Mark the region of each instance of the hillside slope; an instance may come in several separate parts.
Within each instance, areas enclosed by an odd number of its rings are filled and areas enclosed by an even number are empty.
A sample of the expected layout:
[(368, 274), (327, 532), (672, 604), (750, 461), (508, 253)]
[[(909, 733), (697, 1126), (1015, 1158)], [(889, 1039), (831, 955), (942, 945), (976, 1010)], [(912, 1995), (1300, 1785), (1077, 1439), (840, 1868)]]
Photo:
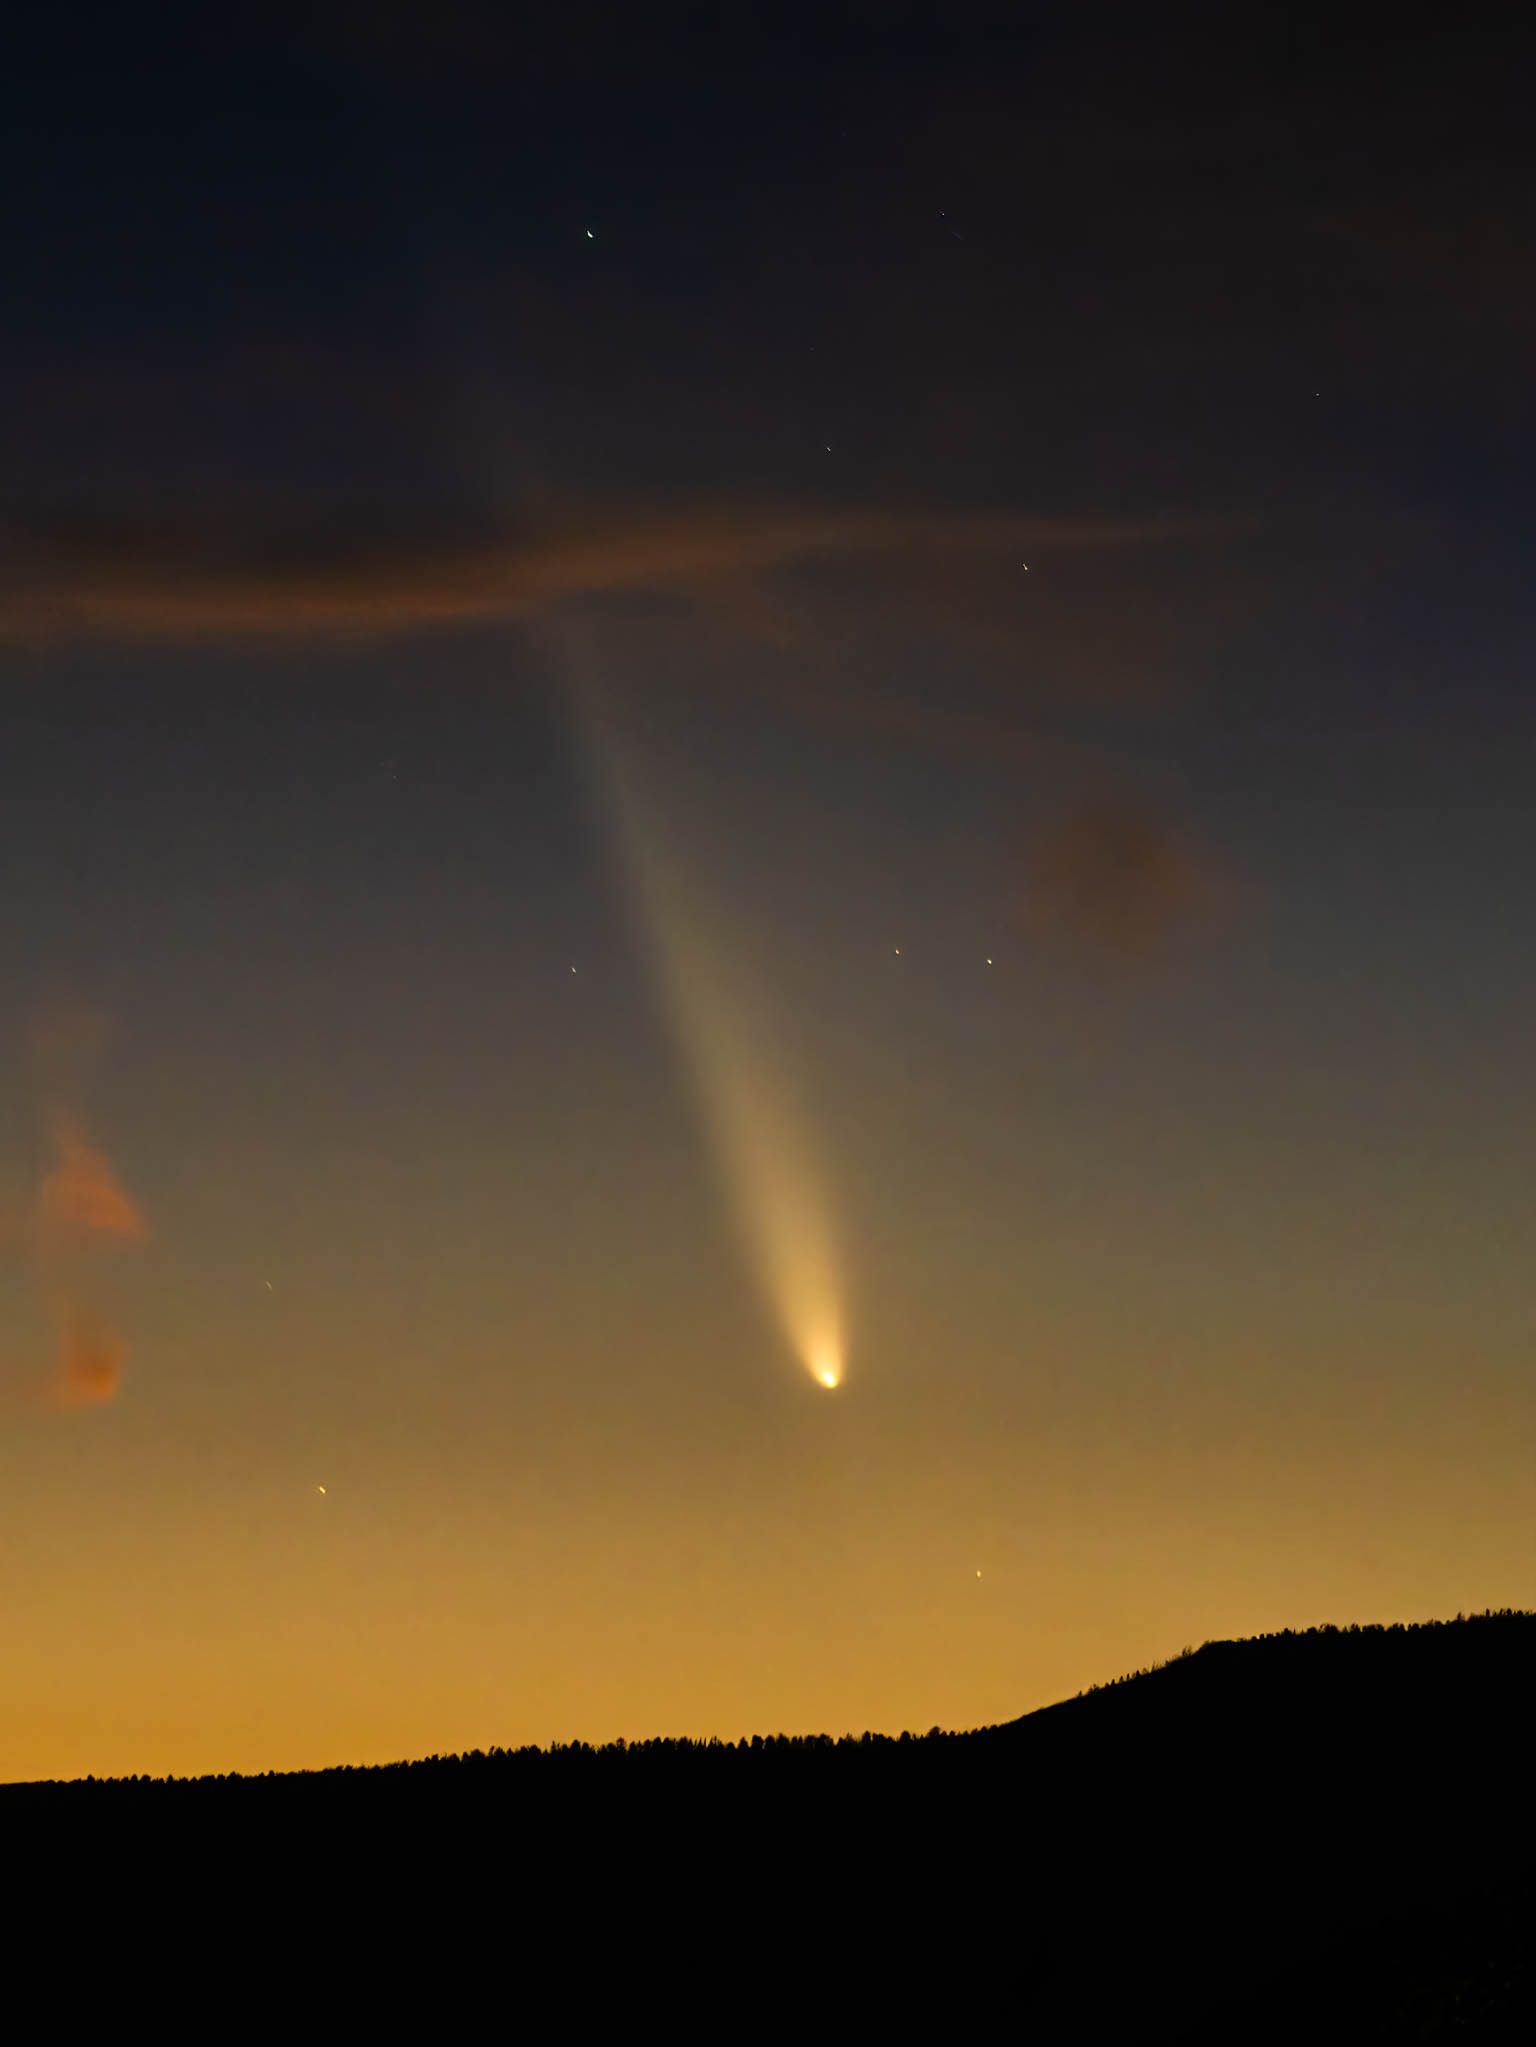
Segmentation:
[[(1536, 1615), (1506, 1613), (1410, 1628), (1329, 1630), (1220, 1643), (996, 1728), (910, 1739), (570, 1747), (295, 1776), (11, 1787), (0, 1794), (0, 1818), (121, 1900), (174, 1898), (178, 1925), (204, 1924), (203, 1957), (217, 1956), (222, 1935), (204, 1916), (266, 1927), (279, 1971), (301, 1950), (321, 1976), (337, 1955), (377, 1954), (380, 1926), (410, 1929), (390, 1958), (392, 2016), (408, 2010), (412, 1971), (453, 1958), (431, 1992), (433, 2010), (484, 1995), (483, 1970), (511, 1953), (524, 1994), (574, 1998), (587, 2028), (661, 2020), (687, 2038), (732, 2032), (747, 1999), (756, 2026), (815, 2023), (812, 2033), (916, 2027), (959, 2039), (995, 2030), (996, 2016), (1051, 2040), (1124, 2028), (1144, 2039), (1523, 2038), (1531, 2025), (1531, 1711), (1536, 1699)], [(353, 2012), (380, 1988), (366, 1971), (352, 1983)], [(316, 1923), (328, 1930), (320, 1951), (303, 1947)]]

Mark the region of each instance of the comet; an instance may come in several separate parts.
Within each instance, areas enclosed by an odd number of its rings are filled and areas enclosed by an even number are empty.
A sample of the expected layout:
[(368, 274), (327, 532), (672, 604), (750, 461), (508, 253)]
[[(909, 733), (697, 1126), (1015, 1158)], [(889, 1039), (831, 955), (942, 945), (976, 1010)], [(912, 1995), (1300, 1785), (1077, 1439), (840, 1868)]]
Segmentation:
[(670, 844), (635, 758), (605, 699), (590, 681), (590, 663), (571, 671), (585, 678), (575, 693), (584, 718), (621, 861), (647, 933), (659, 985), (716, 1160), (748, 1267), (767, 1306), (811, 1379), (829, 1391), (843, 1383), (846, 1366), (839, 1262), (825, 1174), (801, 1103), (761, 1024), (764, 1011), (737, 949), (719, 931), (719, 913), (704, 902), (694, 875)]

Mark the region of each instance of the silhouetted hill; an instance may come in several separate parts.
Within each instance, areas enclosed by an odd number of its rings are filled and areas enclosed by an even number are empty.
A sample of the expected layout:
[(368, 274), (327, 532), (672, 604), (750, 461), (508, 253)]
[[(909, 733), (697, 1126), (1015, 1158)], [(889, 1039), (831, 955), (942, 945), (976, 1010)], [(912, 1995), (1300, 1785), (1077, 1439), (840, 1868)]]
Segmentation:
[(568, 2027), (717, 2037), (791, 2025), (814, 2036), (878, 2028), (968, 2038), (1003, 2027), (1050, 2040), (1096, 2038), (1107, 2026), (1153, 2040), (1528, 2038), (1533, 2014), (1530, 1734), (1536, 1675), (1536, 1614), (1502, 1613), (1425, 1626), (1313, 1631), (1218, 1643), (999, 1727), (962, 1734), (563, 1746), (295, 1775), (9, 1786), (0, 1801), (13, 1850), (25, 1838), (108, 1890), (120, 1915), (145, 1896), (206, 1930), (200, 1958), (219, 1953), (223, 1927), (258, 1924), (271, 1967), (351, 1967), (353, 2017), (382, 1997), (401, 2024), (428, 1973), (439, 2015), (487, 1994), (487, 1970), (513, 1969), (522, 2018), (564, 2000)]

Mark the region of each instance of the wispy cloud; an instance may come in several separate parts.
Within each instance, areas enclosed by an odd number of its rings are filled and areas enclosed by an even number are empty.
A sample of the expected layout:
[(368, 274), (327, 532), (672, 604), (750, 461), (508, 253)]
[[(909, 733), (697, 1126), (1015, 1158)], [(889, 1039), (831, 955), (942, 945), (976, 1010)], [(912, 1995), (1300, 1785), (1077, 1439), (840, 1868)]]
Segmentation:
[(173, 531), (125, 524), (115, 530), (77, 520), (13, 528), (1, 538), (0, 639), (17, 645), (98, 641), (169, 643), (385, 635), (538, 618), (573, 600), (642, 594), (695, 598), (733, 591), (776, 572), (842, 559), (1089, 550), (1163, 544), (1201, 529), (1170, 520), (1138, 521), (887, 511), (874, 509), (818, 510), (719, 503), (559, 520), (503, 539), (370, 538), (366, 531), (306, 526), (296, 534), (256, 533), (217, 517)]
[(1034, 935), (1093, 961), (1139, 964), (1160, 959), (1180, 943), (1218, 926), (1232, 906), (1231, 881), (1213, 855), (1186, 831), (1136, 797), (1086, 799), (1038, 833), (1027, 860), (1024, 921)]
[(59, 1111), (54, 1118), (55, 1162), (43, 1179), (38, 1198), (39, 1237), (50, 1250), (59, 1253), (103, 1239), (142, 1243), (148, 1234), (142, 1215), (121, 1186), (106, 1154), (90, 1142), (74, 1115)]
[(120, 1386), (127, 1350), (123, 1338), (77, 1301), (66, 1297), (54, 1305), (59, 1327), (58, 1371), (51, 1388), (54, 1404), (68, 1408), (100, 1404), (113, 1400)]
[(79, 1407), (111, 1401), (120, 1386), (127, 1350), (126, 1340), (99, 1302), (102, 1254), (148, 1241), (149, 1230), (141, 1209), (125, 1189), (111, 1159), (87, 1131), (81, 1105), (86, 1068), (104, 1044), (105, 1020), (82, 1011), (51, 1011), (35, 1019), (32, 1034), (34, 1058), (46, 1092), (47, 1154), (30, 1207), (9, 1234), (14, 1248), (25, 1258), (54, 1327), (56, 1348), (53, 1366), (43, 1374), (42, 1395), (53, 1406)]

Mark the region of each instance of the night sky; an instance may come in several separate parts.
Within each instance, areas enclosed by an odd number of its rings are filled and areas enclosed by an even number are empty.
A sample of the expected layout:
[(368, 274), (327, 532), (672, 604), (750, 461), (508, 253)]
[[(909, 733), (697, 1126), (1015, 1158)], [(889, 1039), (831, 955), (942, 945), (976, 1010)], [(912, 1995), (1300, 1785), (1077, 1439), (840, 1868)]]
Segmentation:
[(1533, 44), (1454, 16), (1427, 35), (1359, 40), (1293, 9), (911, 6), (659, 14), (450, 5), (22, 10), (5, 28), (0, 517), (0, 1643), (0, 1776), (298, 1766), (556, 1738), (977, 1725), (1221, 1634), (1532, 1603), (1536, 1570), (1536, 1388), (1532, 1388), (1533, 646)]

